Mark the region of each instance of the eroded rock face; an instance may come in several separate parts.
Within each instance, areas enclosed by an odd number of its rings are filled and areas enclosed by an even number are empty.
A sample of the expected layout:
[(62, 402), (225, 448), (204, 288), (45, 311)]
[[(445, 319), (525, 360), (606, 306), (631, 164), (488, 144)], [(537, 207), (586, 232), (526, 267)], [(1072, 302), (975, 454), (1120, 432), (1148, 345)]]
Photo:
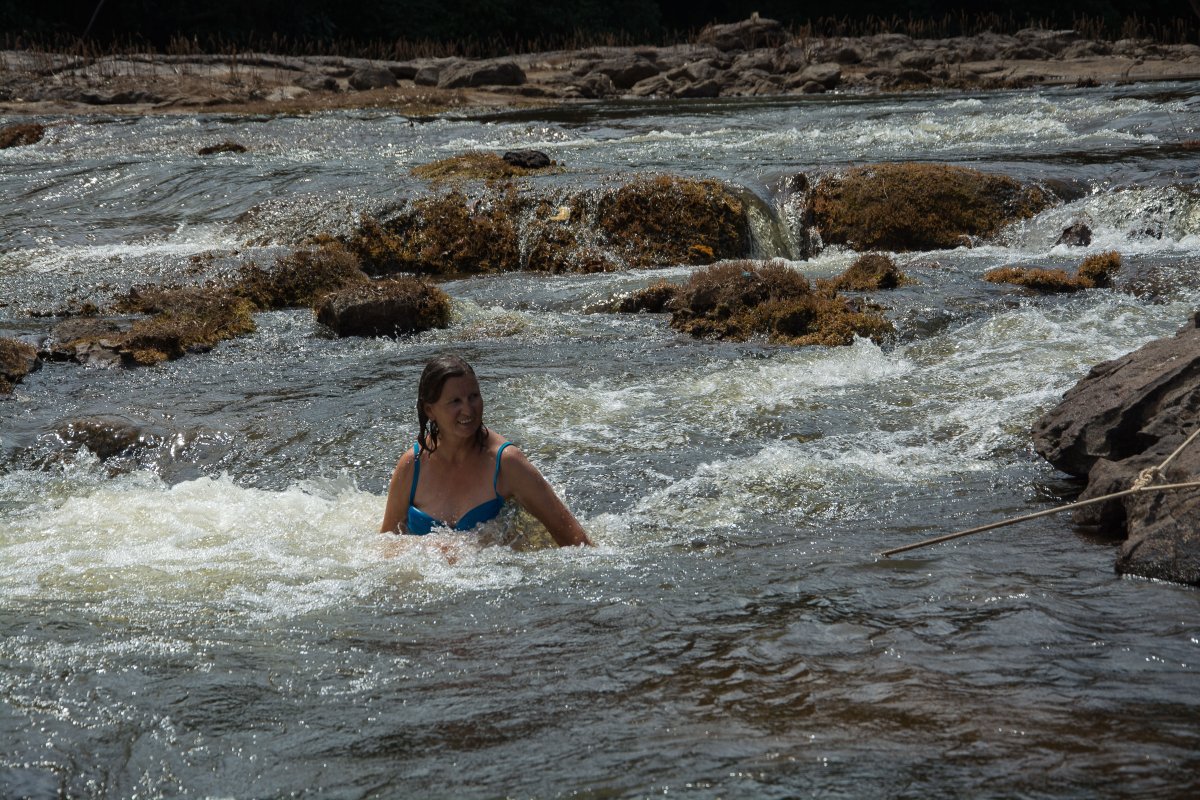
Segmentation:
[[(1126, 356), (1099, 364), (1063, 397), (1063, 401), (1033, 425), (1034, 446), (1041, 455), (1064, 472), (1089, 479), (1082, 500), (1130, 488), (1142, 469), (1159, 465), (1173, 453), (1200, 424), (1200, 313), (1173, 337), (1157, 340)], [(1077, 522), (1100, 525), (1109, 531), (1126, 537), (1116, 566), (1119, 572), (1200, 585), (1200, 489), (1139, 493), (1078, 510)], [(1188, 482), (1200, 478), (1200, 442), (1193, 442), (1171, 461), (1155, 484)]]

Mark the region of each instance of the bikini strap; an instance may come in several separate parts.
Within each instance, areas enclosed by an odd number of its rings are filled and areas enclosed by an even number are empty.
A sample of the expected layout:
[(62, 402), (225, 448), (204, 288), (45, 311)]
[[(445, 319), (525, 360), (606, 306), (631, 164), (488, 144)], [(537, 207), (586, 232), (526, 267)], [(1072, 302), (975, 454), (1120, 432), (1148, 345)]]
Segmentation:
[(493, 482), (493, 488), (496, 495), (499, 496), (498, 489), (498, 481), (501, 465), (501, 457), (504, 449), (511, 445), (512, 441), (507, 441), (501, 445), (497, 452), (495, 472)]
[(414, 468), (409, 501), (409, 505), (412, 506), (414, 501), (419, 475), (420, 463), (419, 459), (420, 453), (420, 446), (418, 442), (414, 442), (413, 448), (414, 458)]

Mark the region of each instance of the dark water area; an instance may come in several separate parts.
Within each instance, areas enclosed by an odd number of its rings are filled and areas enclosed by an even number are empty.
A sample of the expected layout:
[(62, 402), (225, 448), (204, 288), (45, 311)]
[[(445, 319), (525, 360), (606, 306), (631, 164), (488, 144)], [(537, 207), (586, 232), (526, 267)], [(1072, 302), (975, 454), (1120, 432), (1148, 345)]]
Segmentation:
[[(992, 93), (611, 104), (415, 121), (376, 111), (285, 117), (54, 118), (42, 145), (0, 151), (0, 282), (0, 335), (46, 333), (55, 320), (31, 315), (143, 282), (200, 280), (248, 256), (266, 261), (315, 230), (336, 230), (425, 188), (407, 169), (463, 150), (538, 147), (569, 169), (538, 180), (567, 190), (661, 172), (725, 179), (758, 198), (754, 227), (761, 257), (782, 257), (810, 278), (839, 274), (855, 255), (833, 247), (800, 261), (783, 189), (793, 175), (882, 160), (951, 163), (1075, 187), (1071, 198), (980, 247), (896, 256), (915, 283), (876, 297), (898, 330), (892, 342), (826, 349), (696, 341), (673, 332), (663, 316), (594, 314), (597, 303), (660, 279), (683, 281), (694, 266), (588, 275), (511, 274), (451, 280), (452, 326), (401, 340), (332, 340), (303, 309), (258, 314), (256, 333), (155, 368), (119, 371), (52, 363), (25, 379), (0, 415), (0, 796), (53, 797), (1186, 797), (1200, 789), (1200, 595), (1187, 587), (1115, 576), (1115, 544), (1056, 516), (884, 560), (879, 550), (1058, 504), (1079, 488), (1032, 452), (1028, 425), (1093, 365), (1178, 329), (1200, 301), (1200, 159), (1182, 143), (1200, 137), (1199, 84)], [(414, 436), (413, 394), (424, 361), (447, 348), (462, 353), (480, 372), (488, 424), (522, 446), (576, 512), (598, 546), (586, 551), (552, 550), (525, 516), (511, 512), (482, 536), (396, 539), (376, 534), (390, 469)], [(1085, 255), (1117, 249), (1124, 259), (1117, 289), (1038, 297), (980, 280), (983, 271), (1011, 262), (1074, 268)], [(73, 420), (113, 417), (141, 432), (136, 444), (106, 458), (80, 445)], [(1083, 219), (1095, 234), (1087, 249), (1054, 244), (1063, 227)], [(195, 149), (231, 138), (250, 151), (201, 159)]]

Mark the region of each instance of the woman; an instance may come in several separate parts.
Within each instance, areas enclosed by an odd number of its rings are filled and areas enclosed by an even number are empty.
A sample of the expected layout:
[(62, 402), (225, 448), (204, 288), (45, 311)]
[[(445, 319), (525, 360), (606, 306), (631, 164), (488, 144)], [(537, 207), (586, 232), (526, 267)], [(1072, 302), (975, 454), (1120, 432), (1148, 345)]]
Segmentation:
[(582, 527), (540, 473), (517, 447), (483, 425), (483, 401), (473, 368), (456, 355), (442, 355), (427, 363), (418, 386), (417, 414), (420, 429), (414, 446), (401, 456), (392, 475), (381, 532), (425, 535), (437, 526), (465, 532), (498, 516), (506, 501), (514, 499), (541, 522), (560, 546), (592, 544)]

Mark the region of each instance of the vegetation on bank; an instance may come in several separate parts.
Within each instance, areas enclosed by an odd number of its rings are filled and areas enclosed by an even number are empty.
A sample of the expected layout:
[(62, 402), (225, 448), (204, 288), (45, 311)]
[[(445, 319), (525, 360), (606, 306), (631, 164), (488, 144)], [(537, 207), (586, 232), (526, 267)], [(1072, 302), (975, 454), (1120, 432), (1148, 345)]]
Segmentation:
[(214, 0), (201, 4), (179, 0), (138, 0), (104, 3), (93, 0), (63, 0), (52, 5), (0, 3), (0, 41), (6, 50), (27, 48), (154, 51), (187, 54), (251, 50), (296, 55), (334, 54), (389, 59), (447, 55), (477, 57), (612, 45), (671, 44), (691, 40), (705, 25), (749, 18), (753, 12), (781, 22), (798, 38), (902, 33), (917, 38), (942, 38), (986, 32), (1011, 33), (1026, 27), (1073, 28), (1089, 39), (1145, 38), (1168, 43), (1197, 41), (1197, 17), (1189, 4), (1179, 0), (1094, 0), (1085, 4), (1025, 1), (972, 3), (908, 0), (886, 3), (875, 0), (848, 0), (838, 5), (838, 16), (829, 15), (826, 8), (777, 0), (702, 0), (684, 3), (679, 0), (568, 0), (544, 7), (511, 0), (448, 0), (435, 4), (422, 0), (361, 0), (352, 4), (321, 0), (272, 0), (249, 4), (232, 0)]

